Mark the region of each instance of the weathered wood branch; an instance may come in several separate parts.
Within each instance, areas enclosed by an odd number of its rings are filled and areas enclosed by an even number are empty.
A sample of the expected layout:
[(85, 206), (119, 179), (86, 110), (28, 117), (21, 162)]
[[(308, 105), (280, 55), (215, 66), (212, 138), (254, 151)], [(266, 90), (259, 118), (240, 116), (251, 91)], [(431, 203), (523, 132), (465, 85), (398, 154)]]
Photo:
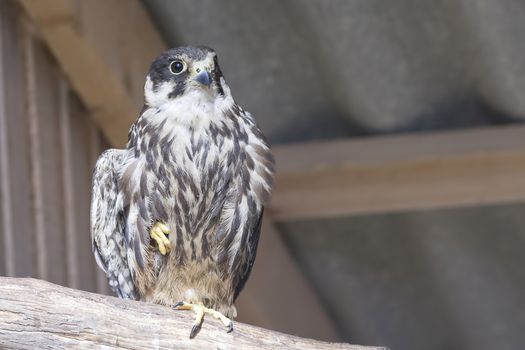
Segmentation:
[(210, 317), (206, 318), (201, 331), (195, 339), (189, 339), (188, 335), (193, 319), (192, 312), (176, 311), (164, 306), (115, 298), (71, 289), (40, 280), (0, 277), (0, 349), (27, 349), (42, 348), (51, 349), (96, 348), (113, 349), (117, 348), (138, 349), (312, 349), (341, 349), (364, 350), (381, 349), (376, 347), (367, 347), (338, 343), (330, 343), (301, 338), (240, 323), (236, 323), (233, 333), (227, 333), (220, 322)]

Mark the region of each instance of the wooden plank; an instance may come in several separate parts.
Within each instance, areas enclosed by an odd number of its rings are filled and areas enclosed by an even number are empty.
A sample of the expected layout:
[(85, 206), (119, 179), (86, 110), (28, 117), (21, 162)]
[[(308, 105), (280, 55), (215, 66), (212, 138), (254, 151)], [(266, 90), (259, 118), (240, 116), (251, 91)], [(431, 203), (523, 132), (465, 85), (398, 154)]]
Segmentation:
[(36, 276), (43, 279), (48, 279), (47, 251), (46, 246), (43, 188), (42, 162), (40, 158), (40, 124), (38, 112), (38, 95), (37, 90), (34, 48), (34, 43), (32, 37), (26, 30), (23, 37), (26, 78), (27, 113), (29, 120), (29, 136), (31, 167), (32, 210), (33, 220), (34, 223), (32, 232), (34, 236), (36, 261)]
[(91, 177), (93, 167), (91, 155), (91, 131), (94, 127), (92, 122), (89, 118), (88, 114), (79, 101), (73, 94), (70, 94), (70, 118), (69, 122), (70, 126), (70, 133), (69, 137), (73, 140), (75, 146), (71, 148), (71, 161), (73, 180), (72, 185), (74, 193), (75, 221), (76, 248), (74, 254), (77, 260), (78, 267), (78, 288), (88, 291), (97, 291), (97, 268), (91, 249), (91, 244), (89, 220)]
[(28, 76), (28, 93), (29, 105), (31, 156), (32, 168), (35, 223), (34, 231), (37, 236), (37, 244), (36, 251), (39, 276), (49, 281), (63, 285), (67, 285), (66, 247), (63, 183), (63, 166), (61, 156), (60, 117), (60, 81), (61, 77), (56, 63), (42, 44), (34, 41), (32, 33), (28, 33), (25, 39), (26, 47), (26, 69)]
[(116, 1), (107, 1), (49, 0), (45, 2), (38, 0), (18, 0), (39, 29), (42, 36), (57, 59), (78, 95), (110, 142), (115, 145), (121, 145), (125, 143), (130, 125), (138, 115), (143, 98), (143, 87), (145, 74), (152, 59), (165, 49), (165, 45), (138, 0)]
[(337, 327), (320, 302), (313, 288), (287, 250), (278, 231), (268, 216), (264, 221), (255, 265), (251, 276), (244, 291), (240, 295), (236, 305), (238, 309), (239, 320), (262, 327), (276, 330), (295, 335), (330, 341), (341, 341), (340, 336), (337, 331)]
[(67, 273), (67, 285), (72, 288), (78, 288), (80, 276), (79, 271), (79, 264), (76, 253), (78, 245), (77, 234), (77, 216), (78, 210), (75, 205), (75, 194), (73, 168), (73, 161), (72, 150), (75, 146), (71, 138), (70, 132), (71, 128), (70, 121), (71, 117), (69, 91), (69, 87), (64, 79), (59, 79), (59, 94), (60, 142), (62, 169), (64, 201), (65, 247), (66, 245), (65, 257)]
[(276, 220), (290, 220), (361, 214), (428, 209), (525, 201), (525, 126), (506, 126), (425, 134), (413, 134), (353, 140), (341, 140), (282, 146), (275, 149), (278, 170), (277, 183), (270, 210)]
[(4, 250), (2, 254), (5, 262), (6, 274), (10, 276), (33, 276), (35, 269), (33, 227), (31, 198), (30, 177), (31, 171), (29, 155), (29, 147), (28, 120), (25, 105), (25, 77), (21, 44), (21, 30), (18, 13), (13, 7), (11, 2), (4, 1), (1, 5), (0, 17), (2, 50), (2, 76), (0, 82), (3, 86), (3, 95), (4, 101), (0, 118), (2, 122), (1, 129), (2, 154), (0, 158), (3, 163), (2, 170), (2, 204), (4, 221), (1, 234), (4, 238)]
[(6, 22), (5, 17), (7, 10), (5, 1), (0, 0), (0, 251), (2, 255), (0, 259), (0, 275), (6, 275), (13, 276), (13, 266), (10, 266), (10, 274), (7, 273), (6, 265), (10, 264), (9, 262), (14, 260), (13, 251), (7, 248), (6, 242), (12, 249), (12, 235), (6, 240), (6, 236), (5, 232), (12, 232), (11, 203), (10, 178), (9, 177), (8, 144), (7, 137), (8, 133), (7, 128), (7, 123), (5, 91), (6, 90), (5, 83), (4, 62), (3, 58), (7, 54), (7, 50), (3, 45), (4, 26)]

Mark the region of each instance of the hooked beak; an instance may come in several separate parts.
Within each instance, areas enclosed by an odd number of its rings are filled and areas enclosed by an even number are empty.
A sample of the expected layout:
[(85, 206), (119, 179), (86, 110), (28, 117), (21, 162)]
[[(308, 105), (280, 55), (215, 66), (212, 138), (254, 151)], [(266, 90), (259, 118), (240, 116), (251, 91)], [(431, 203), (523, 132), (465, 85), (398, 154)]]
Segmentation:
[(206, 70), (202, 70), (201, 72), (196, 75), (195, 80), (204, 85), (208, 87), (210, 86), (212, 80), (211, 78), (211, 74)]

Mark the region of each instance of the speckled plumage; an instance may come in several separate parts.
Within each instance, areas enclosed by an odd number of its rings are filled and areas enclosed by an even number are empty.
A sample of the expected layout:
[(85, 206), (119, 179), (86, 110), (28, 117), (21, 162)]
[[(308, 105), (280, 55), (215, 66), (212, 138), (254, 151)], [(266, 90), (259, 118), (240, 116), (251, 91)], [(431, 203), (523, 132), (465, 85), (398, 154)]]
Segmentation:
[[(184, 47), (169, 50), (158, 57), (152, 64), (145, 85), (145, 105), (139, 117), (130, 130), (128, 143), (125, 149), (110, 149), (100, 156), (94, 169), (91, 214), (93, 249), (98, 264), (106, 273), (112, 288), (118, 296), (170, 305), (182, 300), (189, 302), (201, 302), (231, 317), (236, 314), (233, 304), (250, 273), (255, 257), (264, 205), (268, 201), (273, 181), (274, 161), (266, 141), (251, 115), (235, 104), (219, 68), (215, 51), (202, 47)], [(171, 229), (169, 239), (173, 250), (168, 254), (162, 256), (150, 238), (149, 230), (156, 222), (163, 222)], [(175, 60), (182, 60), (186, 66), (185, 72), (173, 74), (169, 65)], [(203, 71), (208, 71), (209, 85), (202, 83), (196, 75)]]

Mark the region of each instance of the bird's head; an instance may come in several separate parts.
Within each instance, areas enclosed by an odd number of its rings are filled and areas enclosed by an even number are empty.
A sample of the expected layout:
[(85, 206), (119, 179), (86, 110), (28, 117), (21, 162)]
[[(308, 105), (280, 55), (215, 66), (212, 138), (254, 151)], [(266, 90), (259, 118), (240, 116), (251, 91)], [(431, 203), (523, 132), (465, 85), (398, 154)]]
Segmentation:
[(193, 47), (188, 46), (169, 49), (156, 58), (151, 65), (146, 81), (145, 88), (145, 103), (151, 106), (158, 106), (178, 98), (190, 92), (196, 92), (206, 94), (211, 98), (224, 95), (224, 80), (221, 81), (222, 75), (218, 62), (217, 56), (214, 50), (205, 46)]

